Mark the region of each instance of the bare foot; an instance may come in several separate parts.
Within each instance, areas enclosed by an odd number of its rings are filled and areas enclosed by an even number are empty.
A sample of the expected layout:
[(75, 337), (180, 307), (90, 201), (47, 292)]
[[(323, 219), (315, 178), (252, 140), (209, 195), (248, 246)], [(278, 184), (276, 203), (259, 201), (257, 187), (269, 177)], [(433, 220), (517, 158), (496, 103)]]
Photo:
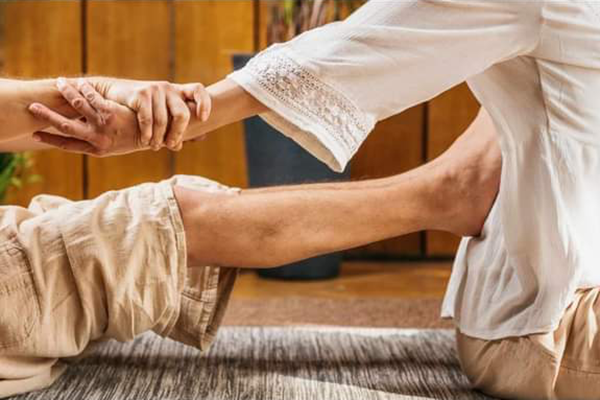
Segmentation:
[(497, 195), (500, 183), (502, 158), (498, 141), (493, 123), (489, 115), (483, 109), (471, 125), (446, 152), (432, 162), (431, 167), (437, 169), (442, 183), (438, 185), (438, 206), (442, 208), (444, 217), (439, 220), (441, 225), (437, 228), (462, 236), (476, 236), (480, 234), (484, 223)]

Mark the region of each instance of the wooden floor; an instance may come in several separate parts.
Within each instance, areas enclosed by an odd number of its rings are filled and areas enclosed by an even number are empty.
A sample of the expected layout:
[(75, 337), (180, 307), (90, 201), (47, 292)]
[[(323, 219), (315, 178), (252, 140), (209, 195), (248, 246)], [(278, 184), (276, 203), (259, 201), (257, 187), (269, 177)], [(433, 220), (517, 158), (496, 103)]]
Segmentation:
[(345, 262), (342, 266), (340, 277), (331, 280), (309, 281), (290, 281), (266, 279), (260, 278), (255, 272), (244, 272), (237, 283), (232, 297), (240, 299), (280, 298), (285, 297), (304, 297), (340, 299), (375, 298), (442, 298), (451, 272), (451, 263), (447, 262)]
[(224, 321), (226, 325), (280, 326), (285, 325), (321, 325), (406, 328), (452, 328), (451, 322), (440, 319), (441, 302), (452, 267), (448, 262), (391, 263), (387, 262), (345, 262), (342, 267), (340, 276), (334, 279), (317, 281), (288, 281), (259, 278), (255, 272), (244, 272), (237, 283)]

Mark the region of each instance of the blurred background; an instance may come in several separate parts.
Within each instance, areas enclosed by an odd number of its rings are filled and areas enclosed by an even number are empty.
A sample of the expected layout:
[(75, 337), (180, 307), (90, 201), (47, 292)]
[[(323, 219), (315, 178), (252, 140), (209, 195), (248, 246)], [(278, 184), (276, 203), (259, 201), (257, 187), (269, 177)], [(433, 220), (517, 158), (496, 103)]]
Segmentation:
[[(102, 1), (98, 0), (70, 1), (41, 0), (37, 1), (5, 1), (0, 4), (1, 69), (4, 76), (16, 78), (35, 78), (61, 76), (100, 75), (182, 82), (199, 81), (208, 86), (232, 71), (232, 55), (251, 54), (266, 48), (270, 43), (285, 40), (306, 29), (344, 16), (360, 5), (361, 1), (288, 1), (242, 0), (237, 1), (205, 0)], [(205, 141), (187, 144), (180, 153), (150, 152), (120, 157), (101, 159), (50, 151), (33, 154), (33, 172), (42, 178), (38, 181), (10, 189), (4, 203), (25, 205), (38, 193), (56, 194), (75, 199), (90, 198), (108, 190), (121, 188), (148, 181), (157, 181), (175, 174), (197, 174), (235, 186), (246, 187), (249, 181), (242, 124), (235, 124), (212, 134)], [(474, 117), (478, 105), (464, 84), (433, 100), (380, 123), (351, 163), (351, 179), (364, 179), (391, 175), (413, 168), (435, 157), (445, 150)], [(353, 250), (343, 254), (346, 259), (381, 260), (417, 260), (448, 259), (453, 256), (459, 239), (436, 232), (422, 232)], [(319, 3), (319, 12), (314, 13), (315, 3)]]

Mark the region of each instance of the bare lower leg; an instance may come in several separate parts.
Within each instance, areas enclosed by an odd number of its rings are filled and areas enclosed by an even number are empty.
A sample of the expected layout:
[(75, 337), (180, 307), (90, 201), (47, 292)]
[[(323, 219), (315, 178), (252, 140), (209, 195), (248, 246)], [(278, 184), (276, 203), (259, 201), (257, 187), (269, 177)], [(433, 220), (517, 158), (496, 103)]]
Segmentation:
[[(325, 253), (349, 248), (422, 229), (432, 224), (424, 221), (430, 216), (435, 217), (433, 213), (427, 212), (419, 202), (424, 196), (428, 183), (416, 173), (414, 177), (397, 177), (386, 182), (372, 182), (374, 186), (357, 188), (351, 183), (341, 184), (334, 188), (312, 188), (308, 185), (301, 190), (262, 192), (245, 191), (238, 195), (218, 195), (202, 193), (180, 188), (175, 189), (182, 213), (186, 230), (190, 266), (208, 264), (244, 267), (269, 267)], [(399, 193), (394, 193), (396, 187)]]
[(306, 185), (244, 191), (240, 195), (210, 194), (177, 187), (175, 191), (182, 213), (186, 231), (190, 266), (211, 264), (242, 267), (269, 267), (333, 251), (341, 250), (388, 238), (426, 229), (435, 229), (449, 231), (459, 235), (474, 235), (479, 232), (495, 196), (498, 186), (501, 160), (493, 129), (484, 115), (443, 155), (434, 161), (412, 171), (389, 178), (359, 182)]

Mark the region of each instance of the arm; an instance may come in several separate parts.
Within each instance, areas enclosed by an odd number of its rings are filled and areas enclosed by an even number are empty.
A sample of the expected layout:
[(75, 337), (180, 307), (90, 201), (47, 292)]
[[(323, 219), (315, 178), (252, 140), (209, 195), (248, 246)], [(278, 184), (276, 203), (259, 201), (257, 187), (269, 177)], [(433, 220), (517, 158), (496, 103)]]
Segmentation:
[(343, 170), (377, 122), (430, 99), (458, 84), (475, 77), (496, 64), (528, 54), (535, 50), (539, 42), (544, 2), (514, 2), (479, 0), (433, 0), (381, 1), (376, 0), (368, 2), (345, 21), (309, 31), (289, 42), (272, 46), (252, 59), (244, 68), (228, 76), (270, 109), (260, 116), (335, 170)]
[[(27, 81), (0, 79), (0, 151), (10, 152), (54, 148), (57, 144), (71, 143), (74, 151), (103, 155), (107, 149), (101, 146), (111, 146), (111, 155), (149, 148), (160, 149), (167, 141), (167, 146), (173, 150), (180, 149), (184, 132), (192, 114), (200, 121), (207, 119), (210, 112), (210, 99), (201, 84), (176, 85), (163, 82), (148, 82), (99, 77), (89, 78), (89, 83), (114, 102), (106, 102), (97, 95), (87, 100), (75, 88), (78, 79), (54, 79)], [(68, 143), (65, 137), (78, 127), (82, 136)], [(84, 116), (90, 119), (90, 124), (85, 124), (72, 120)], [(103, 125), (107, 116), (101, 113), (113, 114), (110, 126)], [(117, 134), (123, 136), (120, 141), (102, 140)], [(94, 141), (88, 129), (95, 126)], [(114, 103), (130, 108), (137, 113), (130, 112)], [(137, 120), (139, 126), (132, 124), (132, 120)], [(32, 134), (41, 130), (45, 133)], [(43, 143), (44, 138), (51, 139)], [(48, 110), (53, 110), (51, 117)]]
[(212, 110), (210, 117), (207, 121), (202, 121), (196, 118), (192, 120), (185, 134), (185, 140), (189, 140), (201, 137), (219, 128), (227, 125), (256, 115), (268, 111), (268, 108), (247, 92), (240, 85), (229, 79), (224, 79), (206, 88), (211, 98)]
[(58, 90), (53, 79), (30, 81), (0, 79), (0, 151), (15, 151), (47, 148), (48, 146), (36, 142), (30, 137), (33, 132), (46, 128), (48, 124), (35, 118), (28, 110), (29, 105), (35, 101), (54, 109), (61, 114), (69, 118), (77, 116), (77, 112), (73, 109)]
[(43, 124), (51, 127), (51, 131), (37, 132), (33, 138), (47, 145), (67, 151), (97, 156), (108, 156), (149, 149), (158, 150), (165, 146), (174, 151), (181, 150), (184, 134), (191, 120), (205, 122), (211, 113), (211, 98), (201, 83), (175, 84), (164, 82), (142, 81), (94, 77), (73, 79), (59, 78), (56, 83), (61, 94), (67, 103), (83, 117), (83, 121), (70, 120), (50, 107), (36, 102), (29, 106), (29, 111)]
[[(69, 121), (56, 112), (46, 107), (41, 107), (37, 117), (59, 131), (61, 135), (39, 132), (35, 135), (46, 145), (59, 148), (67, 151), (84, 153), (95, 156), (106, 156), (131, 152), (150, 148), (154, 145), (143, 139), (142, 124), (140, 120), (142, 113), (146, 111), (144, 106), (131, 101), (114, 89), (123, 87), (121, 82), (125, 82), (123, 92), (141, 95), (139, 88), (154, 87), (153, 83), (137, 81), (122, 81), (110, 79), (106, 81), (113, 86), (113, 90), (108, 89), (95, 77), (88, 83), (82, 83), (78, 90), (71, 83), (61, 89), (64, 96), (83, 115), (89, 120), (85, 123)], [(267, 111), (266, 107), (234, 82), (227, 78), (205, 89), (201, 84), (181, 85), (193, 88), (195, 102), (182, 103), (187, 112), (185, 125), (177, 129), (179, 140), (193, 140), (221, 127), (257, 114)], [(137, 106), (138, 114), (125, 107), (104, 98), (105, 96)], [(76, 101), (80, 102), (79, 106), (74, 105)], [(167, 88), (169, 84), (160, 83)], [(137, 118), (138, 124), (133, 123)], [(99, 123), (104, 119), (106, 123)], [(100, 114), (106, 115), (103, 119)]]
[[(197, 138), (225, 125), (259, 114), (276, 128), (296, 141), (334, 169), (342, 169), (377, 122), (431, 98), (502, 60), (530, 50), (536, 41), (536, 5), (509, 4), (481, 1), (466, 2), (433, 0), (429, 2), (370, 2), (344, 22), (308, 32), (292, 41), (267, 50), (250, 62), (248, 66), (207, 88), (212, 104), (212, 113), (207, 122), (193, 117), (185, 134), (185, 140)], [(488, 23), (481, 22), (484, 17), (488, 19)]]
[[(542, 2), (513, 2), (478, 0), (414, 0), (410, 1), (370, 1), (345, 21), (310, 31), (287, 43), (272, 46), (249, 62), (247, 66), (208, 89), (213, 99), (218, 104), (219, 114), (204, 126), (194, 123), (188, 138), (196, 137), (211, 129), (260, 112), (262, 117), (280, 131), (297, 142), (336, 171), (343, 170), (377, 122), (427, 100), (501, 62), (528, 54), (537, 47), (540, 35)], [(228, 81), (233, 80), (240, 88)]]
[(10, 153), (19, 152), (23, 152), (43, 150), (53, 149), (54, 147), (48, 144), (35, 140), (33, 136), (29, 135), (25, 135), (16, 139), (13, 139), (6, 141), (0, 143), (0, 152)]

